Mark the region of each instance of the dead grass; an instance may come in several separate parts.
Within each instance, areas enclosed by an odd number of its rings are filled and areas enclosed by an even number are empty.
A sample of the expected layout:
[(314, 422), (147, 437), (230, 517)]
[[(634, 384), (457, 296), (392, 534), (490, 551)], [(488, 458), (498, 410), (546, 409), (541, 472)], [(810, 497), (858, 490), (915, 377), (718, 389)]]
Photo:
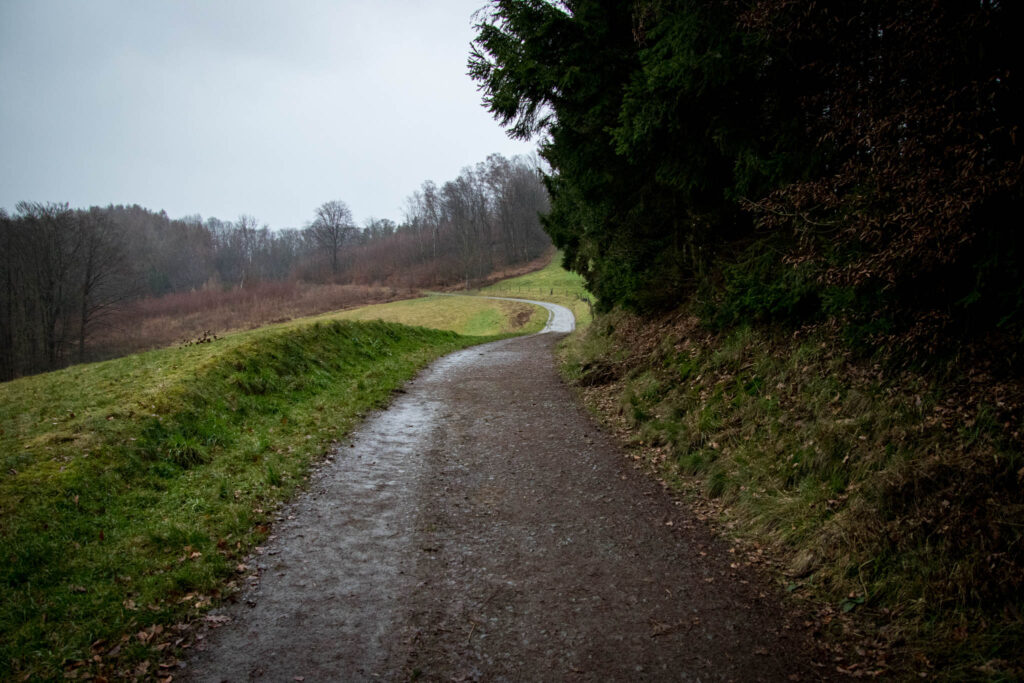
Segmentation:
[(257, 328), (265, 325), (332, 311), (405, 299), (418, 296), (418, 290), (374, 286), (296, 283), (298, 282), (262, 282), (252, 287), (227, 290), (208, 290), (175, 294), (138, 301), (117, 315), (92, 339), (93, 360), (112, 358), (142, 351), (171, 346), (229, 332)]
[[(137, 301), (107, 319), (103, 328), (96, 331), (90, 340), (88, 360), (103, 360), (154, 349), (206, 340), (230, 332), (257, 328), (265, 325), (315, 315), (420, 297), (420, 290), (411, 283), (432, 281), (427, 274), (404, 271), (391, 276), (387, 285), (315, 284), (292, 281), (258, 283), (250, 287), (227, 290), (214, 289), (175, 294)], [(554, 253), (553, 249), (533, 261), (500, 270), (473, 284), (478, 287), (541, 270), (550, 264)]]

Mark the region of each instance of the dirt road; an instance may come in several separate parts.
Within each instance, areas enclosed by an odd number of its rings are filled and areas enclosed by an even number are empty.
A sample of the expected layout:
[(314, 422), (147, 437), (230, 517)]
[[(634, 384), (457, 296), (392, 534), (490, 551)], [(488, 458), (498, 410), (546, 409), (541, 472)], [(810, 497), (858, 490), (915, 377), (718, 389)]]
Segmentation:
[(698, 521), (628, 464), (612, 441), (597, 428), (557, 377), (551, 351), (559, 334), (542, 334), (469, 349), (444, 358), (414, 380), (388, 410), (371, 418), (314, 476), (308, 493), (285, 510), (272, 538), (252, 560), (261, 578), (222, 613), (232, 621), (208, 634), (182, 674), (201, 681), (440, 680), (812, 680), (819, 677), (803, 634), (787, 626), (771, 589), (760, 584)]

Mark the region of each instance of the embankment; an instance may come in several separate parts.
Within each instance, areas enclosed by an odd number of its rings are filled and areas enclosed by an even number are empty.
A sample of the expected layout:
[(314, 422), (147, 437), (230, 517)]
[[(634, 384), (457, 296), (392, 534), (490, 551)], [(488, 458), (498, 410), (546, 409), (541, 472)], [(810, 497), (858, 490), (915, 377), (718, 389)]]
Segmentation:
[(0, 559), (0, 679), (29, 676), (47, 679), (86, 671), (108, 677), (151, 676), (174, 659), (175, 646), (188, 642), (193, 623), (247, 572), (240, 559), (265, 537), (275, 508), (302, 484), (312, 464), (368, 411), (380, 405), (417, 370), (440, 355), (487, 339), (387, 323), (325, 321), (250, 332), (190, 347), (153, 352), (21, 379), (0, 385)]
[(690, 311), (683, 309), (655, 320), (619, 313), (600, 316), (587, 332), (563, 350), (566, 375), (579, 387), (586, 401), (632, 448), (632, 454), (669, 487), (685, 494), (724, 534), (744, 545), (743, 561), (765, 565), (817, 623), (840, 656), (854, 658), (853, 673), (1012, 680), (1023, 673), (1024, 552), (1019, 386), (999, 381), (984, 366), (947, 366), (946, 373), (915, 371), (851, 353), (826, 327), (784, 331), (745, 327), (713, 334)]

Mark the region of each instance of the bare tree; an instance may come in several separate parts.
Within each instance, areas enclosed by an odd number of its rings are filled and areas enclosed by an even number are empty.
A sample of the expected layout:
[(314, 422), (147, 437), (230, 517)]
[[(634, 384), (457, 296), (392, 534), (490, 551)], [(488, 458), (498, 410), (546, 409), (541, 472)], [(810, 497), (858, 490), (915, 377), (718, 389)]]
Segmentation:
[(14, 223), (3, 208), (0, 208), (0, 267), (0, 282), (2, 286), (0, 293), (0, 381), (13, 379), (16, 365), (14, 326), (16, 319), (16, 288), (20, 283), (20, 274), (17, 270), (17, 256), (15, 249)]
[(27, 265), (25, 281), (28, 297), (28, 318), (35, 323), (42, 347), (42, 358), (33, 363), (38, 367), (42, 359), (41, 369), (57, 368), (63, 361), (73, 310), (72, 299), (69, 295), (73, 287), (72, 270), (76, 255), (75, 215), (66, 203), (37, 203), (21, 202), (16, 207), (24, 230), (21, 254)]
[(261, 242), (265, 240), (267, 228), (263, 228), (262, 235), (256, 218), (247, 214), (241, 214), (235, 224), (235, 233), (241, 260), (241, 283), (243, 287), (260, 279), (258, 255), (260, 251)]
[(319, 247), (330, 254), (332, 273), (336, 274), (338, 270), (338, 258), (340, 250), (356, 230), (353, 224), (353, 218), (350, 210), (344, 202), (339, 200), (324, 202), (316, 211), (316, 216), (309, 228)]
[(386, 218), (382, 219), (378, 219), (371, 217), (365, 221), (364, 236), (367, 241), (371, 241), (383, 239), (390, 237), (395, 233), (397, 227), (394, 221)]
[(88, 212), (79, 212), (77, 224), (77, 271), (75, 279), (79, 284), (78, 356), (79, 363), (85, 360), (86, 344), (90, 331), (99, 320), (118, 305), (136, 294), (131, 268), (126, 256), (123, 239), (115, 225), (105, 213), (95, 207)]
[(423, 208), (423, 218), (426, 226), (430, 233), (432, 249), (432, 258), (436, 259), (438, 255), (438, 247), (441, 224), (441, 201), (436, 184), (431, 179), (423, 182), (422, 186)]
[(4, 346), (0, 359), (0, 377), (7, 379), (22, 374), (58, 368), (68, 362), (71, 348), (77, 347), (77, 360), (85, 360), (88, 336), (97, 322), (116, 305), (134, 294), (132, 273), (125, 255), (124, 238), (104, 209), (94, 208), (88, 211), (71, 210), (67, 204), (21, 202), (14, 217), (0, 216), (4, 254), (0, 267), (4, 285), (0, 297), (0, 337)]

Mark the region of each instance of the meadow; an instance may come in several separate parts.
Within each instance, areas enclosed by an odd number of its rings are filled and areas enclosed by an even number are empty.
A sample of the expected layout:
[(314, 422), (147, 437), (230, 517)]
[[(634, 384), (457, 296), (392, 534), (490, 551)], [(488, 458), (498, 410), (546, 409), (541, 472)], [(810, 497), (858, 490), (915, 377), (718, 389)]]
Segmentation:
[(290, 281), (265, 281), (243, 288), (222, 289), (216, 288), (176, 293), (134, 301), (102, 318), (90, 340), (87, 360), (104, 360), (212, 336), (253, 329), (268, 325), (338, 310), (420, 296), (417, 289), (345, 284), (321, 284)]

